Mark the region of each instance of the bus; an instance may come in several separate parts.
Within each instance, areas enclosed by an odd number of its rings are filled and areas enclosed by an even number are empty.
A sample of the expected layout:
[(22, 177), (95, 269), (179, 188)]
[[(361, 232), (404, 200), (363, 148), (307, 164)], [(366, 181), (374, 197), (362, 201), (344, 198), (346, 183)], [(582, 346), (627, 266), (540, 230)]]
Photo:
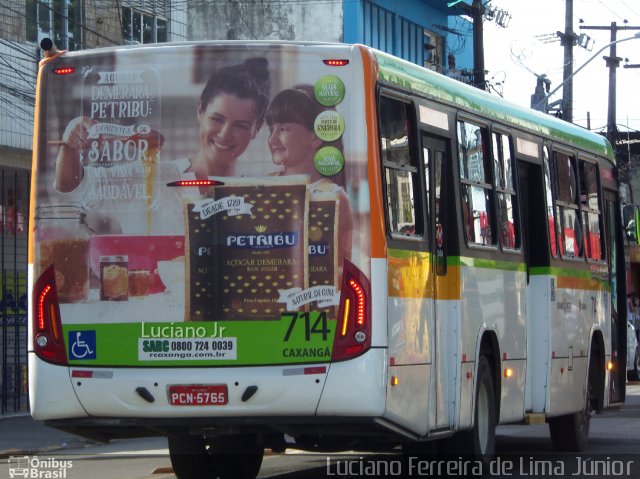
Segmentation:
[(579, 451), (586, 447), (591, 413), (623, 403), (625, 392), (626, 314), (622, 211), (612, 147), (602, 136), (500, 98), (367, 46), (306, 42), (224, 41), (117, 47), (74, 52), (59, 51), (46, 40), (38, 78), (30, 220), (29, 277), (30, 296), (29, 377), (31, 415), (50, 426), (91, 438), (104, 439), (165, 435), (177, 477), (256, 477), (266, 449), (321, 451), (401, 449), (413, 455), (437, 446), (485, 460), (495, 454), (495, 427), (500, 424), (547, 424), (556, 450)]

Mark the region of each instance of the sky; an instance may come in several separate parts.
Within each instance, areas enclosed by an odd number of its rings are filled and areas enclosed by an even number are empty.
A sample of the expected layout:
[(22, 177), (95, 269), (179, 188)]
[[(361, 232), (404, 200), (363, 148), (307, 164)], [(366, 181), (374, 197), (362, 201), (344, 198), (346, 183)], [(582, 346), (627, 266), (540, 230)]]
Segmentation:
[[(486, 77), (505, 98), (521, 105), (529, 106), (536, 86), (536, 75), (545, 74), (551, 81), (552, 90), (563, 82), (564, 50), (556, 36), (553, 42), (545, 42), (557, 32), (565, 30), (565, 0), (491, 0), (490, 5), (507, 11), (513, 16), (507, 28), (501, 28), (494, 22), (484, 20), (485, 69), (489, 71)], [(589, 62), (594, 55), (611, 41), (610, 30), (579, 29), (580, 26), (610, 26), (613, 21), (619, 26), (636, 27), (638, 29), (618, 30), (616, 39), (621, 39), (634, 36), (640, 29), (640, 0), (573, 0), (574, 21), (573, 29), (577, 34), (585, 33), (592, 38), (593, 48), (591, 52), (578, 46), (574, 47), (574, 71), (586, 64), (573, 78), (573, 122), (584, 127), (588, 126), (587, 117), (590, 112), (590, 128), (599, 132), (606, 128), (608, 111), (609, 72), (603, 57), (610, 54), (608, 47)], [(616, 72), (617, 82), (616, 122), (619, 131), (640, 130), (640, 68), (623, 68), (624, 59)], [(628, 59), (628, 64), (640, 65), (640, 38), (617, 43), (617, 56)], [(562, 88), (550, 98), (549, 103), (562, 98)]]

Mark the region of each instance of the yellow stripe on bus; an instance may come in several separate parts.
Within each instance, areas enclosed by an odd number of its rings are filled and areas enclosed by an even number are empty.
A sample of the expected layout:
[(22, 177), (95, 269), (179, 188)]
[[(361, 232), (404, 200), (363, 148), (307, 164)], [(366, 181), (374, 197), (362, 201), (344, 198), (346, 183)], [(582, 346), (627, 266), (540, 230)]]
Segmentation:
[(447, 274), (443, 276), (435, 275), (430, 253), (425, 252), (389, 250), (388, 267), (388, 296), (407, 299), (412, 298), (433, 298), (445, 300), (451, 300), (460, 299), (460, 265), (448, 265)]

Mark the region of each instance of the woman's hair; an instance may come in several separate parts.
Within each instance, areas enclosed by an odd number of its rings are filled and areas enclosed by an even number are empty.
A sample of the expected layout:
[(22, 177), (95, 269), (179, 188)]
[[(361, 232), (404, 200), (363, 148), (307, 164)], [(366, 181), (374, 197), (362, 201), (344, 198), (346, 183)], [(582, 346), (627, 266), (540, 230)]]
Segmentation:
[(256, 102), (257, 128), (261, 127), (265, 117), (265, 113), (269, 102), (270, 90), (270, 81), (267, 58), (255, 57), (246, 60), (241, 64), (224, 67), (214, 72), (211, 76), (202, 92), (200, 99), (200, 104), (203, 109), (217, 96), (222, 93), (232, 94), (242, 99), (250, 99)]

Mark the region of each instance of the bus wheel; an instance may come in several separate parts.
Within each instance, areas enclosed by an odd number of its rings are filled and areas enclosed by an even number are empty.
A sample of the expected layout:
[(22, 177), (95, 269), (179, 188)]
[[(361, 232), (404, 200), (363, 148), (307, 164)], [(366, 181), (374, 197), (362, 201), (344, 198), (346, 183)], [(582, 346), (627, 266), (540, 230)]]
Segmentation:
[(264, 454), (264, 449), (255, 435), (234, 435), (232, 436), (218, 436), (213, 439), (211, 457), (218, 473), (220, 479), (255, 479), (259, 473)]
[(185, 435), (176, 437), (172, 436), (168, 437), (168, 443), (170, 460), (175, 474), (178, 479), (195, 479), (207, 477), (215, 478), (217, 474), (214, 468), (214, 464), (207, 448), (207, 444), (206, 439), (200, 436)]
[(461, 453), (486, 463), (490, 461), (495, 451), (496, 410), (494, 384), (488, 359), (484, 356), (480, 356), (476, 383), (475, 400), (474, 423), (472, 430), (457, 433), (451, 439), (447, 440), (446, 451), (455, 454)]
[(587, 447), (590, 423), (592, 390), (592, 381), (589, 380), (587, 386), (587, 395), (584, 408), (582, 411), (549, 419), (549, 427), (552, 444), (555, 450), (567, 452), (581, 452)]

